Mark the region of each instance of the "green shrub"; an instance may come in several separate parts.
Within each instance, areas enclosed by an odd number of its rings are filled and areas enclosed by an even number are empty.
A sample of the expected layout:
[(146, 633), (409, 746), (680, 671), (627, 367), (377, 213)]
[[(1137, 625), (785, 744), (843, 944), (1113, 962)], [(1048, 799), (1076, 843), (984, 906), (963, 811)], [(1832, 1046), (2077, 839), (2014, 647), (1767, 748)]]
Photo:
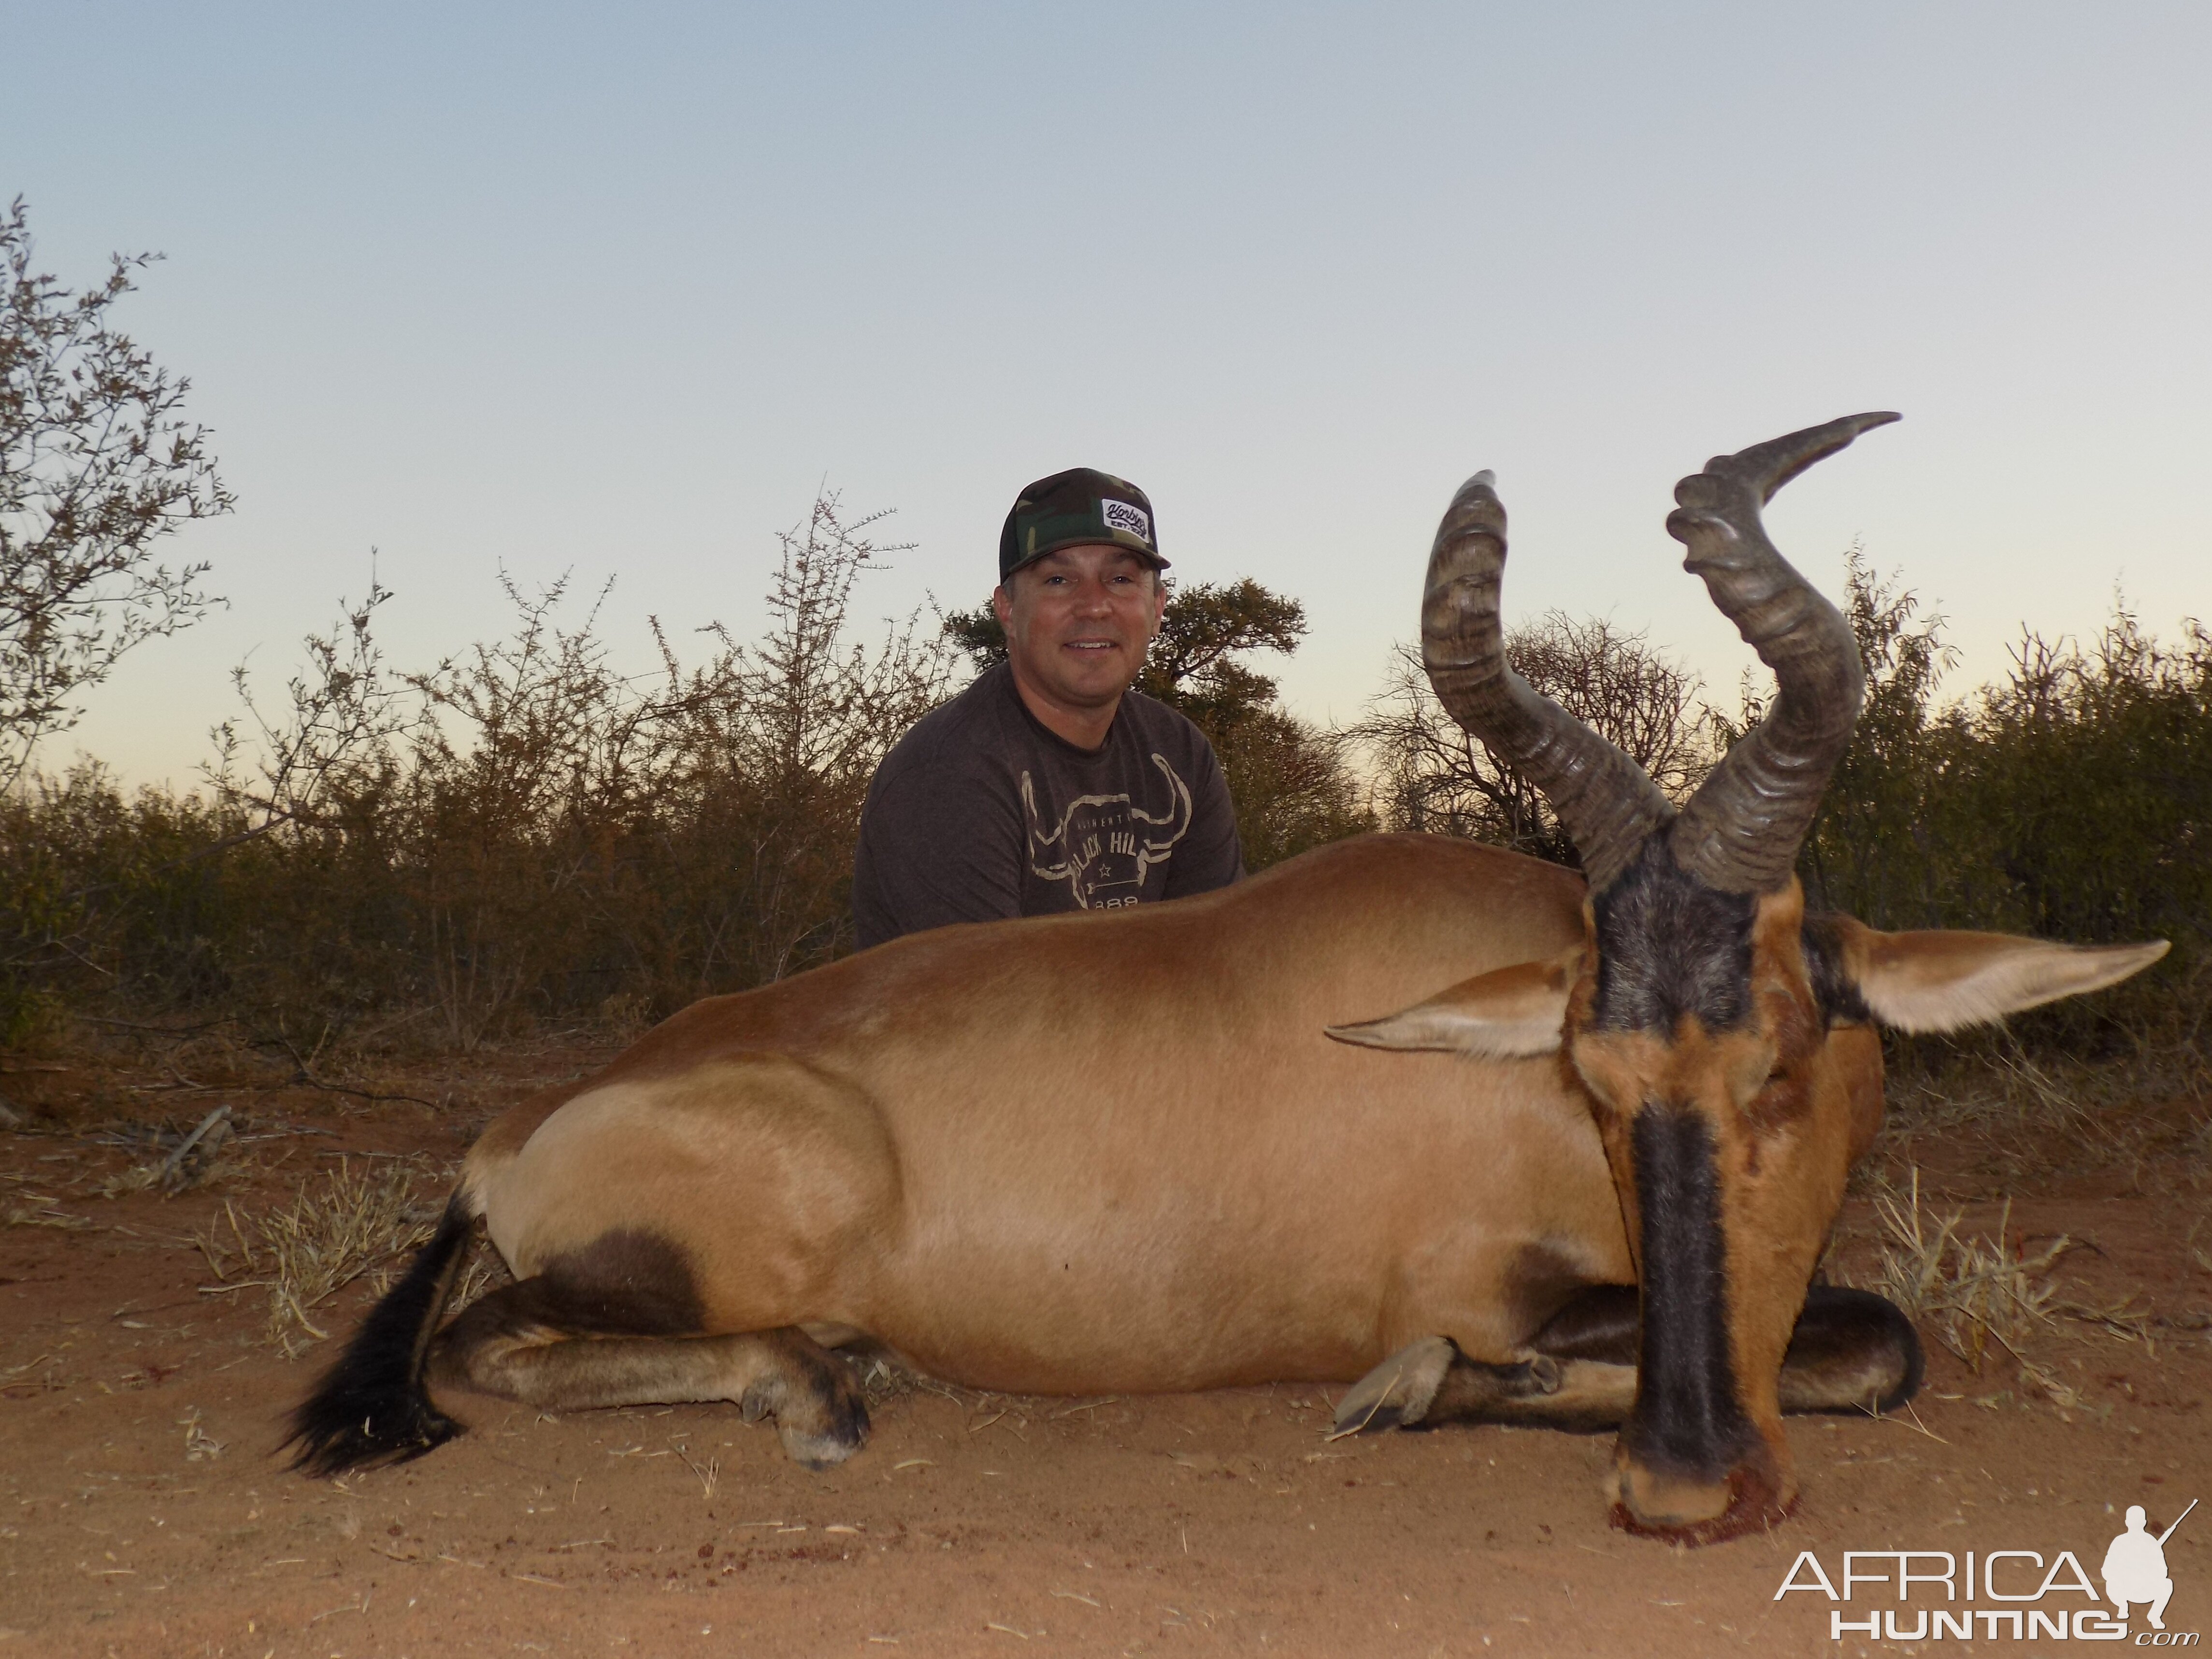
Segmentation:
[(2012, 1036), (2049, 1049), (2096, 1054), (2124, 1043), (2198, 1042), (2206, 1012), (2208, 936), (2212, 936), (2212, 865), (2205, 828), (2212, 820), (2212, 638), (2193, 621), (2171, 647), (2148, 637), (2123, 605), (2089, 646), (2023, 635), (2003, 679), (1940, 708), (1936, 690), (1948, 660), (1936, 617), (1919, 622), (1913, 598), (1877, 580), (1856, 549), (1850, 566), (1850, 613), (1869, 678), (1869, 706), (1799, 860), (1810, 902), (1845, 909), (1882, 928), (1953, 927), (2024, 933), (2083, 945), (2171, 939), (2175, 949), (2165, 962), (2114, 991), (2021, 1016)]
[[(827, 495), (784, 541), (764, 636), (744, 647), (709, 629), (703, 659), (686, 665), (655, 626), (661, 670), (643, 680), (617, 672), (591, 611), (572, 623), (563, 588), (514, 599), (512, 633), (418, 674), (392, 671), (374, 638), (380, 588), (307, 643), (306, 665), (268, 707), (241, 677), (242, 717), (221, 731), (204, 791), (125, 790), (94, 763), (0, 793), (0, 1045), (27, 1042), (66, 1013), (241, 1021), (258, 1040), (316, 1048), (401, 1024), (445, 1048), (580, 1019), (634, 1024), (710, 994), (766, 983), (848, 950), (850, 863), (866, 787), (890, 742), (951, 689), (962, 651), (981, 664), (1004, 652), (987, 611), (854, 644), (847, 624), (852, 581), (883, 549)], [(1996, 1037), (1892, 1046), (1910, 1064), (1994, 1042), (2091, 1057), (2170, 1044), (2201, 1055), (2212, 975), (2212, 636), (2193, 622), (2171, 646), (2148, 637), (2124, 608), (2087, 647), (2024, 636), (2002, 680), (1945, 704), (1941, 624), (1851, 551), (1848, 608), (1869, 677), (1868, 708), (1800, 857), (1809, 899), (1885, 927), (1981, 927), (2089, 943), (2171, 938), (2171, 958), (2117, 990), (2025, 1016)], [(1305, 628), (1298, 604), (1250, 581), (1177, 591), (1143, 684), (1206, 729), (1228, 774), (1250, 869), (1376, 824), (1370, 789), (1388, 826), (1469, 834), (1571, 860), (1547, 809), (1442, 714), (1412, 657), (1350, 732), (1326, 732), (1291, 715), (1248, 654), (1294, 649)], [(1696, 681), (1633, 635), (1553, 615), (1510, 642), (1522, 671), (1630, 751), (1679, 798), (1759, 707), (1724, 721), (1698, 701)]]
[(95, 766), (0, 797), (0, 1030), (18, 1041), (53, 1009), (230, 1016), (304, 1047), (399, 1018), (423, 1018), (439, 1042), (461, 1048), (546, 1021), (665, 1013), (705, 994), (758, 984), (829, 958), (850, 945), (848, 890), (860, 802), (887, 744), (949, 688), (952, 653), (909, 625), (869, 649), (846, 637), (850, 586), (880, 549), (825, 495), (804, 529), (786, 534), (765, 636), (744, 648), (713, 629), (705, 661), (686, 667), (661, 638), (662, 673), (641, 682), (616, 672), (592, 614), (566, 626), (562, 588), (515, 600), (514, 631), (422, 674), (392, 672), (374, 635), (381, 589), (307, 644), (307, 664), (271, 708), (241, 679), (246, 714), (221, 732), (206, 793), (123, 792)]

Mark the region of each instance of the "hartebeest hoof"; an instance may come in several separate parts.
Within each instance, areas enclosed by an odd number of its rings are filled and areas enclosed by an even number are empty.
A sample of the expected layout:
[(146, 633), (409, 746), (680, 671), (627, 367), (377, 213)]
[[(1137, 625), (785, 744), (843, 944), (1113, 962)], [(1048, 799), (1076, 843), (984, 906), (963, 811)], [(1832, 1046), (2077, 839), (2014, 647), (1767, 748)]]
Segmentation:
[(1427, 1421), (1449, 1383), (1449, 1398), (1438, 1420), (1511, 1416), (1514, 1407), (1559, 1393), (1565, 1371), (1556, 1359), (1541, 1354), (1523, 1362), (1493, 1364), (1468, 1358), (1449, 1340), (1439, 1336), (1424, 1339), (1398, 1352), (1352, 1386), (1338, 1407), (1334, 1435), (1416, 1427)]
[(1440, 1335), (1419, 1340), (1383, 1361), (1352, 1386), (1338, 1404), (1333, 1436), (1381, 1431), (1421, 1422), (1458, 1352), (1455, 1344)]
[(737, 1401), (745, 1421), (752, 1423), (772, 1415), (785, 1453), (795, 1462), (814, 1471), (826, 1470), (844, 1462), (865, 1446), (871, 1425), (863, 1391), (846, 1364), (796, 1333), (787, 1333), (783, 1364), (754, 1379)]

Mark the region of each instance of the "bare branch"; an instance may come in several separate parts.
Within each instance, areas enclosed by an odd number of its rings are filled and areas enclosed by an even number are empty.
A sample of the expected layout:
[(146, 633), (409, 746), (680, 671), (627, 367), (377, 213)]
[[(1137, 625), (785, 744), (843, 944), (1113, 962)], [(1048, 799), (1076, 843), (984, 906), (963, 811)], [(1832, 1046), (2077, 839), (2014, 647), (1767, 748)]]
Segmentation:
[(25, 206), (20, 197), (0, 219), (0, 787), (16, 781), (39, 739), (75, 725), (83, 694), (106, 679), (121, 657), (142, 643), (189, 626), (220, 601), (201, 590), (205, 562), (171, 568), (155, 558), (155, 544), (187, 523), (229, 512), (234, 500), (216, 475), (204, 428), (180, 417), (190, 380), (173, 376), (109, 323), (107, 313), (156, 255), (116, 256), (102, 284), (76, 295), (33, 269)]
[[(1494, 842), (1569, 865), (1579, 864), (1574, 848), (1542, 793), (1485, 744), (1466, 732), (1437, 700), (1418, 647), (1402, 645), (1395, 651), (1384, 686), (1348, 734), (1366, 745), (1376, 762), (1382, 816), (1389, 827), (1455, 834)], [(1711, 764), (1714, 727), (1700, 699), (1701, 681), (1671, 659), (1649, 647), (1641, 633), (1623, 633), (1605, 618), (1577, 619), (1553, 610), (1509, 634), (1505, 653), (1524, 681), (1626, 756), (1672, 800), (1692, 793)]]

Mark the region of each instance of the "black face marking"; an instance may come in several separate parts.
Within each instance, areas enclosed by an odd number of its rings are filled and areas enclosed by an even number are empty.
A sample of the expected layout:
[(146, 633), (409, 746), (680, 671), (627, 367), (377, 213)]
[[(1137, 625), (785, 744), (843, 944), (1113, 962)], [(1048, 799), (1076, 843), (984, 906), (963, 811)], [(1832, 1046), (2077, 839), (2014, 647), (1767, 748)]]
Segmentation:
[(1596, 1029), (1674, 1030), (1684, 1015), (1694, 1015), (1711, 1031), (1740, 1026), (1750, 1015), (1751, 935), (1757, 896), (1717, 891), (1676, 866), (1661, 836), (1648, 840), (1636, 863), (1592, 900), (1597, 930), (1598, 973), (1591, 1024)]
[(1641, 1462), (1716, 1479), (1733, 1468), (1755, 1436), (1736, 1396), (1729, 1349), (1729, 1305), (1714, 1146), (1705, 1120), (1693, 1114), (1646, 1104), (1631, 1125), (1641, 1236), (1642, 1286), (1639, 1378), (1634, 1413), (1623, 1431), (1624, 1443)]
[(1856, 982), (1847, 975), (1840, 931), (1834, 916), (1824, 914), (1807, 916), (1802, 927), (1802, 949), (1810, 983), (1824, 1025), (1869, 1023), (1872, 1018)]

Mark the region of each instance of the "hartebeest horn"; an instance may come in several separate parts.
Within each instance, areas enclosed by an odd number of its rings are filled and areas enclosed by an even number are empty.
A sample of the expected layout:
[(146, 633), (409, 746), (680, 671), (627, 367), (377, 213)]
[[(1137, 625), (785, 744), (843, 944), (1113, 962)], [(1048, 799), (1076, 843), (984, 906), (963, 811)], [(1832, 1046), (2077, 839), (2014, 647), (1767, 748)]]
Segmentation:
[(1651, 832), (1673, 818), (1674, 808), (1635, 761), (1522, 680), (1505, 661), (1499, 613), (1500, 581), (1506, 553), (1505, 514), (1486, 470), (1462, 485), (1439, 526), (1429, 563), (1423, 613), (1423, 659), (1436, 695), (1453, 718), (1545, 795), (1579, 852), (1593, 890), (1602, 888), (1629, 865)]
[(1735, 892), (1771, 891), (1788, 880), (1829, 776), (1847, 747), (1864, 696), (1864, 676), (1855, 636), (1843, 616), (1787, 562), (1764, 531), (1759, 509), (1784, 483), (1869, 429), (1900, 418), (1893, 412), (1872, 412), (1839, 419), (1709, 461), (1705, 471), (1681, 480), (1666, 529), (1690, 550), (1684, 567), (1704, 578), (1711, 598), (1777, 678), (1778, 691), (1765, 718), (1734, 747), (1687, 804), (1669, 834), (1675, 862), (1715, 888)]

